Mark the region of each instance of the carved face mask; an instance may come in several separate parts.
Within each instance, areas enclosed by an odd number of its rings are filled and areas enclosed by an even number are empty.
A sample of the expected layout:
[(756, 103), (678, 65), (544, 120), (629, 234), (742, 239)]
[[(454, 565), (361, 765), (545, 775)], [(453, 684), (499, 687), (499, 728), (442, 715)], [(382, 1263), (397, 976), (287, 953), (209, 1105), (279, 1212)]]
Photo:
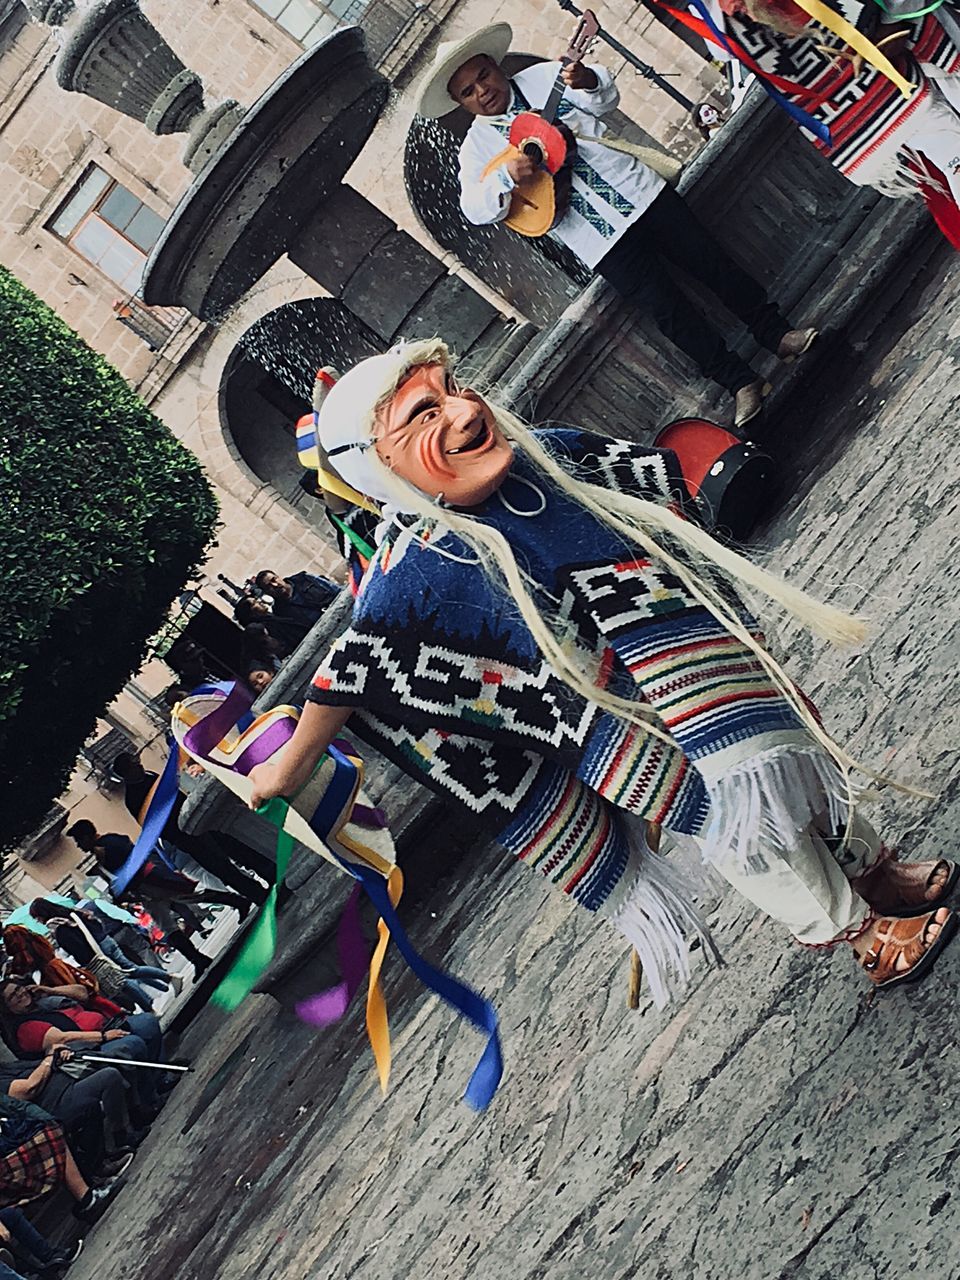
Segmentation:
[(513, 461), (513, 449), (495, 423), (491, 411), (477, 393), (459, 388), (450, 372), (439, 364), (416, 366), (398, 388), (388, 405), (378, 413), (376, 451), (381, 461), (403, 479), (430, 497), (442, 497), (447, 506), (471, 507), (483, 502), (501, 486)]

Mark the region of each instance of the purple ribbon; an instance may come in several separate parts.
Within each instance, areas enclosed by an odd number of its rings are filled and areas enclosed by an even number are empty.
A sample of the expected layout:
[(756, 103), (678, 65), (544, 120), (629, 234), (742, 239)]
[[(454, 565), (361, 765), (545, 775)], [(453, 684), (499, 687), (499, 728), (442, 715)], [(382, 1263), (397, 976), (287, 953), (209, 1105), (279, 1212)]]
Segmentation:
[(213, 751), (252, 706), (252, 694), (235, 682), (217, 708), (202, 717), (184, 736), (183, 745), (192, 754), (210, 760)]
[(297, 1003), (295, 1009), (301, 1020), (317, 1027), (327, 1027), (342, 1018), (357, 991), (364, 982), (369, 968), (370, 952), (363, 934), (359, 907), (361, 894), (361, 885), (357, 883), (351, 893), (339, 922), (337, 934), (337, 950), (339, 967), (343, 978), (339, 984)]

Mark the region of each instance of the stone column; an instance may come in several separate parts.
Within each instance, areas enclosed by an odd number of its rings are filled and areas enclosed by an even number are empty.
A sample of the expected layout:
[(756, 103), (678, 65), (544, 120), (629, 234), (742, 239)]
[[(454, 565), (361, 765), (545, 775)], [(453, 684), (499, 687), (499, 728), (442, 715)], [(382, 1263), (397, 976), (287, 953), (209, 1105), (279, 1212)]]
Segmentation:
[(441, 335), (460, 354), (469, 353), (472, 366), (495, 364), (498, 350), (523, 330), (524, 341), (534, 334), (533, 326), (505, 322), (498, 311), (464, 280), (450, 274), (440, 260), (354, 189), (343, 184), (313, 215), (286, 250), (290, 259), (358, 316), (386, 347), (398, 339)]

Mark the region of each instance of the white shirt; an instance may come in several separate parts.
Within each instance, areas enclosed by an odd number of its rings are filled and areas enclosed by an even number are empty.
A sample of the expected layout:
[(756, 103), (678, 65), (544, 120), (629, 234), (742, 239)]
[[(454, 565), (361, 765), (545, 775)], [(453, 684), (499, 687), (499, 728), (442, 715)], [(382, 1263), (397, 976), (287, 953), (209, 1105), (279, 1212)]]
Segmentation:
[[(565, 244), (590, 268), (594, 267), (620, 237), (647, 209), (665, 185), (664, 179), (636, 158), (578, 138), (577, 162), (574, 169), (570, 204), (565, 215), (550, 233)], [(506, 147), (505, 129), (519, 111), (516, 95), (507, 113), (494, 117), (475, 117), (460, 149), (461, 208), (467, 220), (476, 225), (492, 224), (506, 218), (515, 184), (502, 165), (482, 179), (484, 168)], [(559, 118), (581, 137), (601, 137), (607, 130), (599, 117), (618, 107), (619, 93), (608, 70), (593, 66), (598, 82), (594, 90), (566, 90)], [(560, 70), (560, 62), (540, 63), (516, 74), (511, 80), (533, 110), (544, 106)]]

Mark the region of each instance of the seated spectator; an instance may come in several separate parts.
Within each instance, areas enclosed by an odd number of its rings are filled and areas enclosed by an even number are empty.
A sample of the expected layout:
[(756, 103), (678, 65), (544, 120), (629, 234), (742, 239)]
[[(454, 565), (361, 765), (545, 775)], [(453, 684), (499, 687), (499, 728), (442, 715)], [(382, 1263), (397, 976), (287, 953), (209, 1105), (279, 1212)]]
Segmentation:
[(273, 670), (278, 670), (291, 650), (269, 633), (268, 627), (262, 622), (256, 621), (245, 626), (241, 649), (244, 657), (250, 660), (259, 659), (270, 665)]
[(61, 950), (67, 953), (81, 966), (91, 968), (97, 953), (96, 947), (130, 976), (124, 985), (124, 991), (136, 1005), (146, 1012), (151, 1012), (153, 1008), (152, 1000), (135, 979), (157, 989), (182, 988), (182, 979), (155, 966), (133, 966), (108, 934), (103, 924), (83, 908), (71, 909), (44, 899), (34, 899), (29, 908), (31, 916), (50, 930)]
[[(156, 966), (158, 958), (150, 945), (148, 932), (141, 927), (133, 915), (116, 905), (95, 899), (84, 899), (80, 905), (82, 911), (91, 915), (102, 924), (108, 937), (125, 958), (124, 963), (128, 962), (133, 965)], [(107, 954), (114, 955), (113, 950), (107, 947)]]
[(278, 618), (295, 620), (307, 630), (319, 619), (340, 592), (340, 585), (322, 577), (301, 571), (284, 579), (273, 570), (265, 569), (258, 572), (254, 581), (257, 588), (273, 597), (273, 614)]
[(282, 656), (287, 656), (300, 644), (312, 625), (295, 618), (282, 618), (274, 614), (267, 602), (260, 597), (252, 596), (244, 596), (234, 607), (234, 618), (244, 630), (255, 624), (261, 626), (264, 630), (277, 645)]
[(75, 1052), (60, 1047), (47, 1053), (42, 1058), (0, 1064), (0, 1093), (39, 1106), (61, 1124), (68, 1136), (80, 1149), (89, 1146), (85, 1141), (87, 1133), (94, 1134), (94, 1139), (86, 1153), (94, 1168), (123, 1159), (144, 1141), (149, 1131), (147, 1126), (137, 1126), (127, 1107), (127, 1087), (119, 1070), (112, 1066), (91, 1069), (88, 1074), (77, 1077), (68, 1073), (70, 1063), (75, 1061)]
[[(151, 1013), (141, 1013), (125, 1017), (120, 1007), (102, 997), (92, 997), (85, 988), (75, 985), (47, 988), (19, 978), (7, 978), (0, 986), (0, 1014), (5, 1040), (19, 1059), (34, 1059), (58, 1047), (77, 1049), (85, 1055), (100, 1055), (137, 1061), (162, 1062), (162, 1038), (159, 1020)], [(167, 1089), (165, 1073), (159, 1071), (131, 1069), (126, 1075), (136, 1104), (144, 1113), (158, 1109)]]
[(122, 1184), (122, 1178), (115, 1178), (99, 1189), (92, 1187), (83, 1176), (67, 1143), (62, 1128), (39, 1107), (4, 1095), (0, 1099), (0, 1209), (13, 1208), (29, 1203), (63, 1183), (74, 1200), (74, 1216), (88, 1223), (94, 1222), (102, 1215)]
[(6, 1272), (0, 1266), (0, 1280), (8, 1280), (12, 1276), (20, 1276), (22, 1272), (12, 1269), (15, 1265), (44, 1280), (57, 1277), (80, 1257), (84, 1241), (80, 1238), (67, 1248), (56, 1248), (35, 1228), (23, 1212), (17, 1208), (0, 1209), (0, 1243), (13, 1251)]
[(259, 696), (275, 679), (275, 671), (262, 661), (252, 660), (248, 668), (247, 675), (247, 682), (255, 696)]
[(10, 973), (24, 977), (38, 975), (41, 983), (46, 986), (80, 984), (95, 994), (99, 985), (93, 975), (70, 965), (56, 956), (54, 946), (44, 937), (34, 931), (18, 925), (7, 925), (3, 932), (4, 948), (8, 958), (7, 968)]

